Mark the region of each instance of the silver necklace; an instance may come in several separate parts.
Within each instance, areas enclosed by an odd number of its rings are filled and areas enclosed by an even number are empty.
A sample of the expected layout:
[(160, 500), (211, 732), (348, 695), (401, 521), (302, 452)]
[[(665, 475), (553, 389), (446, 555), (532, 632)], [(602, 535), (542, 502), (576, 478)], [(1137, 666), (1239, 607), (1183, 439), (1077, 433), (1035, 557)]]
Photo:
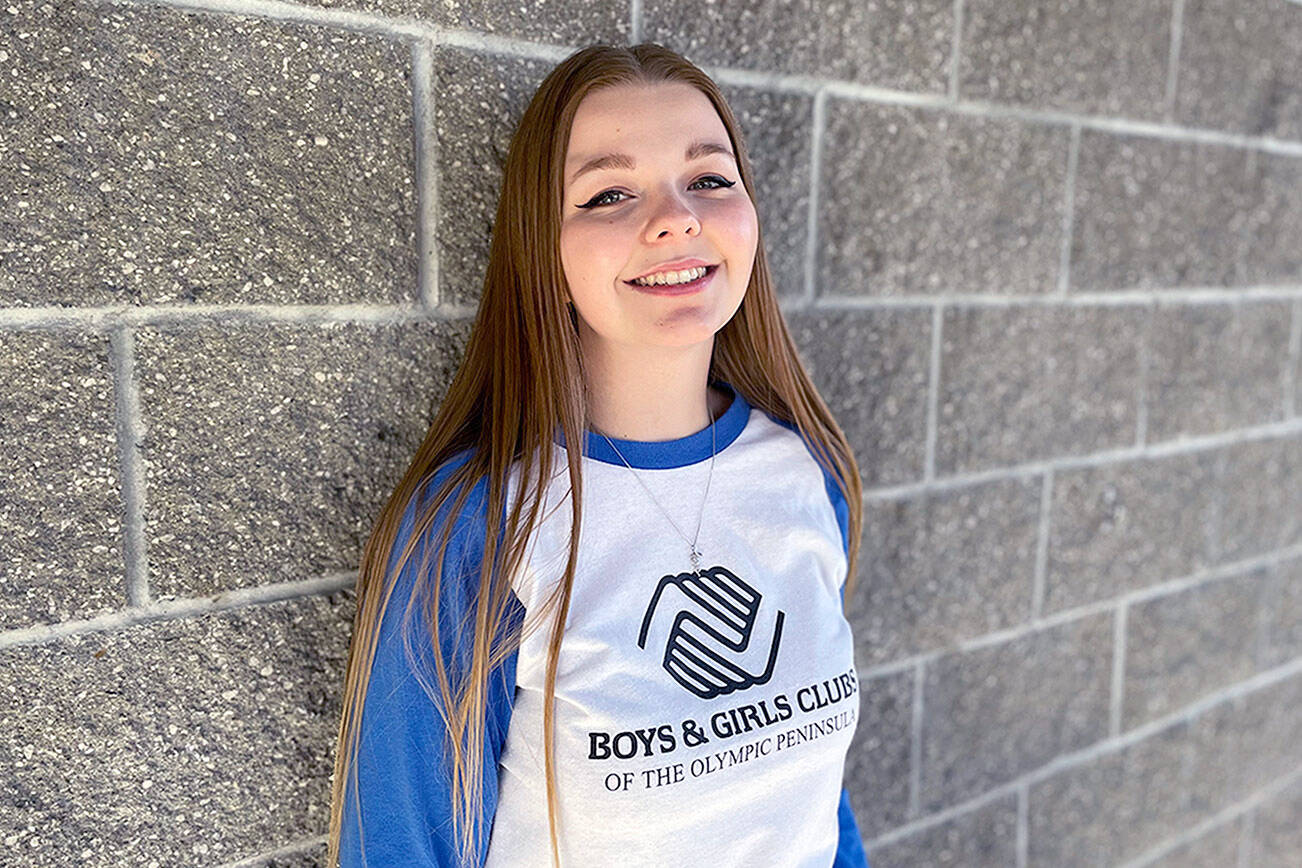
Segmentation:
[(710, 425), (712, 437), (712, 449), (709, 472), (705, 494), (702, 501), (695, 537), (689, 541), (676, 524), (655, 498), (645, 483), (616, 447), (607, 435), (602, 434), (617, 454), (642, 485), (648, 495), (681, 537), (690, 545), (690, 557), (693, 567), (693, 573), (699, 575), (700, 569), (700, 560), (702, 553), (697, 546), (703, 513), (713, 469), (717, 441), (715, 431), (716, 420), (712, 419)]

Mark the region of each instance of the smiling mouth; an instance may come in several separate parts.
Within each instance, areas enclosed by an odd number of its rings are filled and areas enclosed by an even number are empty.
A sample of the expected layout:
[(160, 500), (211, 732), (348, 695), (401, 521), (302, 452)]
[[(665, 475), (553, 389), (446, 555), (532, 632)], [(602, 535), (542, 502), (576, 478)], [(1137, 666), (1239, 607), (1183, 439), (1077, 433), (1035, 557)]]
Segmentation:
[(718, 264), (705, 266), (705, 274), (693, 281), (677, 284), (641, 284), (628, 280), (622, 281), (627, 285), (638, 290), (664, 294), (676, 294), (698, 288), (710, 280), (718, 268)]

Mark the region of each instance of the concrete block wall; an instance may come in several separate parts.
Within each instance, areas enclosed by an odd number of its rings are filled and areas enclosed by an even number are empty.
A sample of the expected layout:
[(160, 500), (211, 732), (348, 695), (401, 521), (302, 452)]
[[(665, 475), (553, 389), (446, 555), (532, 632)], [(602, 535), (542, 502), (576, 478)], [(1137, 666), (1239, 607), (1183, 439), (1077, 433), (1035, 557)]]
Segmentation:
[(152, 3), (9, 1), (0, 12), (0, 501), (0, 864), (13, 865), (319, 865), (356, 562), (368, 527), (433, 415), (466, 339), (482, 277), (505, 145), (530, 93), (554, 63), (587, 42), (664, 41), (707, 69), (724, 87), (744, 126), (757, 170), (762, 225), (783, 303), (808, 365), (856, 447), (866, 488), (862, 573), (853, 612), (863, 705), (846, 776), (873, 866), (1296, 866), (1302, 844), (1302, 4), (1288, 0), (741, 2), (422, 3), (228, 0)]

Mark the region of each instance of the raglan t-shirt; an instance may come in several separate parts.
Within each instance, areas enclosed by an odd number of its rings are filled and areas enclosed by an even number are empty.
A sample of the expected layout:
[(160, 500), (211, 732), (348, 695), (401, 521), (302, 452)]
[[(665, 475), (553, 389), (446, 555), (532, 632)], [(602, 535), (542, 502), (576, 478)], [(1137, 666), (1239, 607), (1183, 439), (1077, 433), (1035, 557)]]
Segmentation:
[[(715, 383), (732, 401), (711, 427), (668, 441), (624, 441), (585, 431), (580, 546), (556, 674), (555, 761), (561, 866), (792, 866), (796, 868), (866, 868), (868, 864), (842, 776), (860, 705), (850, 626), (842, 611), (848, 547), (846, 503), (832, 475), (819, 465), (795, 426), (752, 406), (726, 382)], [(425, 540), (421, 540), (399, 578), (383, 624), (362, 714), (357, 772), (360, 813), (348, 786), (341, 832), (341, 865), (369, 865), (458, 865), (451, 823), (450, 781), (440, 714), (414, 677), (397, 632)], [(548, 632), (546, 625), (528, 636), (491, 674), (484, 732), (482, 827), (474, 864), (494, 868), (552, 865), (542, 743)], [(515, 622), (548, 597), (562, 580), (572, 517), (563, 435), (557, 432), (555, 468), (523, 566), (512, 578), (511, 616)], [(455, 624), (475, 603), (486, 516), (486, 481), (479, 481), (456, 523), (444, 567), (439, 614), (442, 651), (453, 659), (468, 659), (468, 647), (456, 645)], [(403, 517), (390, 568), (414, 528), (416, 497)], [(699, 517), (700, 567), (694, 570), (689, 550)], [(522, 481), (512, 473), (507, 501)], [(431, 480), (435, 487), (456, 457)]]

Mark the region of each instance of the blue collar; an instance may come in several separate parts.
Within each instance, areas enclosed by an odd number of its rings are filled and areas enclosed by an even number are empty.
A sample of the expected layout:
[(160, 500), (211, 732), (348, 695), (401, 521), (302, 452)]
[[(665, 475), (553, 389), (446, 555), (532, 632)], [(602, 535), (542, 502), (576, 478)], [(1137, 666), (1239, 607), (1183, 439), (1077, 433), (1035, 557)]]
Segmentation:
[[(726, 382), (716, 380), (713, 384), (732, 395), (731, 403), (722, 415), (713, 423), (713, 436), (709, 425), (694, 433), (677, 439), (657, 441), (645, 441), (610, 438), (610, 442), (602, 435), (591, 430), (585, 432), (585, 456), (603, 462), (623, 466), (625, 461), (634, 468), (653, 469), (666, 469), (685, 466), (709, 459), (714, 448), (715, 454), (720, 453), (740, 435), (750, 416), (750, 406), (741, 393)], [(565, 447), (564, 434), (558, 426), (554, 442)]]

